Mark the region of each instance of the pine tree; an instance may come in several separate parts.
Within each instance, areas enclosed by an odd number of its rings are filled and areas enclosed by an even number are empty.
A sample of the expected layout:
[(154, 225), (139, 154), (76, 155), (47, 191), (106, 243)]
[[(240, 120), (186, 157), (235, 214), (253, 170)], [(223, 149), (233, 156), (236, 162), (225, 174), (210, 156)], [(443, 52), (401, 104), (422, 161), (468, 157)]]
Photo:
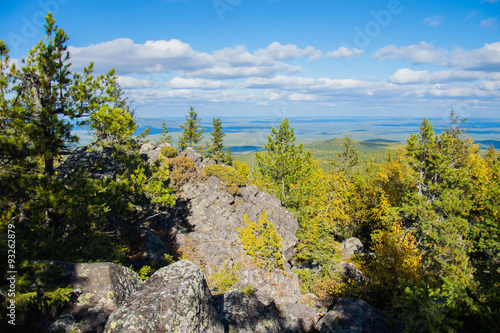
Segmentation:
[(297, 208), (301, 198), (293, 193), (301, 181), (307, 178), (311, 171), (312, 157), (311, 152), (304, 152), (302, 142), (297, 146), (295, 143), (294, 129), (289, 127), (288, 119), (284, 119), (278, 129), (272, 128), (271, 133), (268, 137), (268, 142), (265, 146), (265, 153), (257, 153), (256, 155), (259, 171), (264, 180), (265, 186), (269, 186), (270, 188), (282, 202), (284, 206), (290, 208), (294, 207)]
[(183, 129), (181, 136), (178, 140), (179, 149), (182, 151), (186, 149), (187, 147), (191, 147), (200, 143), (203, 139), (203, 133), (204, 129), (198, 130), (201, 125), (201, 121), (198, 117), (197, 113), (194, 111), (194, 107), (191, 106), (188, 114), (186, 117), (186, 123), (179, 125)]
[(223, 132), (221, 118), (214, 118), (212, 124), (214, 130), (210, 132), (211, 138), (210, 137), (211, 142), (206, 142), (205, 157), (214, 159), (213, 160), (217, 163), (225, 162), (225, 154), (223, 149), (225, 148), (223, 140), (226, 134)]
[[(137, 126), (133, 117), (133, 109), (120, 88), (113, 70), (104, 75), (94, 76), (92, 63), (80, 73), (71, 73), (66, 33), (55, 25), (55, 21), (50, 13), (46, 17), (46, 39), (39, 42), (29, 53), (21, 70), (8, 65), (8, 47), (0, 40), (0, 165), (0, 233), (4, 232), (6, 223), (15, 223), (19, 238), (16, 250), (26, 259), (46, 259), (95, 260), (108, 256), (116, 261), (120, 251), (112, 246), (113, 240), (102, 231), (110, 215), (126, 217), (132, 211), (134, 203), (145, 202), (160, 206), (171, 206), (175, 200), (168, 185), (168, 173), (145, 164), (141, 159), (137, 148), (139, 141), (131, 137)], [(89, 173), (104, 168), (101, 162), (90, 161), (96, 165), (82, 165), (69, 166), (65, 164), (72, 155), (88, 153), (92, 150), (102, 154), (105, 145), (116, 167), (114, 177), (95, 178)], [(74, 127), (88, 125), (94, 133), (94, 139), (90, 145), (83, 147), (76, 145), (78, 138), (73, 132)]]
[(168, 134), (168, 129), (164, 120), (162, 124), (162, 129), (160, 138), (157, 141), (157, 142), (162, 143), (166, 143), (171, 144), (173, 143), (173, 139), (171, 135)]

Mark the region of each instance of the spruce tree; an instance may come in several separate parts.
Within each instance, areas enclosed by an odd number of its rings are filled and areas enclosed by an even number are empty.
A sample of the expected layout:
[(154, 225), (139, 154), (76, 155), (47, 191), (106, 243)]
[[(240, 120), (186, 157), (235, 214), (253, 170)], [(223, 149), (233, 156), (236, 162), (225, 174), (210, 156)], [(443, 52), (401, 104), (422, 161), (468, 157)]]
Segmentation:
[(187, 147), (191, 147), (200, 143), (203, 139), (203, 133), (204, 129), (198, 130), (201, 125), (201, 120), (198, 116), (194, 109), (191, 105), (188, 115), (186, 117), (186, 122), (180, 125), (182, 132), (181, 136), (178, 140), (178, 146), (181, 151), (185, 150)]
[(300, 202), (300, 196), (294, 195), (294, 191), (301, 181), (307, 178), (311, 170), (312, 156), (310, 152), (304, 152), (302, 143), (296, 146), (294, 131), (289, 125), (288, 119), (284, 119), (278, 129), (272, 128), (271, 133), (268, 137), (268, 142), (265, 146), (265, 153), (257, 153), (256, 155), (259, 171), (265, 182), (276, 195), (281, 200), (285, 207), (292, 208), (297, 208)]
[(165, 121), (163, 121), (162, 126), (161, 136), (160, 137), (158, 141), (157, 139), (157, 142), (162, 143), (166, 143), (171, 144), (173, 143), (173, 139), (171, 135), (168, 134), (168, 129), (165, 123)]
[(214, 118), (212, 124), (214, 130), (210, 132), (211, 138), (210, 137), (211, 142), (206, 142), (205, 157), (211, 158), (218, 163), (225, 162), (225, 154), (223, 149), (225, 148), (223, 140), (226, 134), (223, 132), (222, 125), (220, 118)]

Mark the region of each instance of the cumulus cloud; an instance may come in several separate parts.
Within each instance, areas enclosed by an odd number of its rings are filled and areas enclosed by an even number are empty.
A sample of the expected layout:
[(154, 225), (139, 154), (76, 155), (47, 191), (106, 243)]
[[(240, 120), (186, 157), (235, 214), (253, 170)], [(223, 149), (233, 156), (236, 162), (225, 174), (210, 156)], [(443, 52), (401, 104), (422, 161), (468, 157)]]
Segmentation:
[[(302, 47), (276, 42), (255, 51), (249, 51), (245, 46), (236, 46), (205, 52), (197, 51), (188, 44), (176, 39), (137, 43), (124, 38), (80, 48), (70, 47), (71, 61), (76, 66), (86, 66), (91, 58), (96, 62), (96, 71), (103, 71), (115, 66), (119, 75), (118, 82), (138, 104), (154, 104), (203, 102), (226, 103), (252, 103), (259, 105), (279, 103), (338, 103), (369, 99), (382, 101), (387, 99), (400, 100), (402, 104), (411, 101), (420, 103), (425, 98), (442, 100), (463, 98), (467, 96), (500, 99), (500, 43), (485, 44), (482, 48), (474, 50), (453, 49), (449, 51), (425, 42), (407, 46), (389, 45), (372, 54), (373, 58), (383, 60), (406, 60), (413, 64), (434, 64), (450, 68), (434, 72), (404, 68), (399, 69), (384, 82), (365, 79), (337, 79), (333, 77), (306, 77), (295, 75), (303, 70), (292, 61), (299, 58), (313, 60), (323, 56), (321, 51), (311, 46)], [(328, 58), (354, 58), (362, 55), (364, 50), (346, 47), (340, 47), (323, 55)]]
[(352, 50), (346, 47), (340, 47), (336, 50), (330, 51), (326, 53), (325, 57), (330, 58), (347, 58), (352, 59), (361, 55), (365, 52), (361, 49), (353, 48)]
[(432, 73), (426, 70), (420, 71), (415, 71), (408, 68), (403, 68), (397, 70), (393, 75), (389, 77), (389, 82), (397, 84), (409, 84), (432, 83), (461, 82), (481, 80), (484, 79), (500, 79), (500, 73), (490, 73), (478, 71), (452, 70), (437, 71)]
[(434, 15), (436, 16), (429, 17), (424, 19), (424, 23), (429, 26), (438, 26), (442, 24), (444, 17), (443, 15)]
[(468, 70), (489, 71), (500, 71), (500, 41), (495, 43), (486, 43), (482, 48), (468, 51), (458, 48), (453, 50), (450, 56), (447, 64), (451, 67), (456, 67)]
[(117, 80), (121, 87), (125, 89), (132, 88), (148, 88), (164, 86), (166, 85), (164, 83), (160, 81), (150, 80), (139, 79), (131, 77), (125, 76), (118, 76)]
[(281, 71), (285, 71), (290, 74), (297, 73), (302, 68), (287, 64), (285, 61), (300, 57), (306, 57), (311, 60), (317, 59), (322, 55), (321, 51), (309, 46), (302, 48), (292, 44), (283, 45), (277, 42), (272, 43), (266, 48), (251, 53), (243, 46), (239, 46), (217, 50), (211, 53), (200, 52), (195, 50), (188, 44), (176, 39), (152, 41), (148, 41), (142, 44), (134, 43), (131, 39), (123, 38), (110, 41), (84, 47), (69, 47), (72, 57), (72, 63), (78, 67), (86, 66), (91, 60), (95, 62), (96, 71), (104, 71), (114, 66), (120, 75), (135, 73), (169, 73), (173, 71), (180, 71), (184, 77), (201, 77), (213, 79), (229, 79), (256, 76), (269, 77)]
[(230, 88), (235, 87), (233, 83), (218, 81), (206, 80), (198, 78), (189, 78), (175, 77), (169, 81), (168, 86), (172, 88), (181, 89), (215, 89)]
[(189, 44), (184, 43), (177, 39), (153, 41), (147, 41), (143, 44), (135, 44), (132, 39), (125, 38), (121, 38), (110, 41), (92, 45), (85, 47), (77, 47), (69, 46), (68, 49), (72, 56), (71, 60), (74, 65), (81, 67), (88, 65), (90, 60), (94, 61), (96, 70), (106, 70), (112, 67), (116, 68), (118, 73), (155, 73), (168, 72), (174, 69), (195, 69), (210, 66), (210, 55), (193, 50)]
[(265, 49), (262, 49), (256, 52), (256, 55), (259, 56), (269, 57), (276, 60), (288, 60), (299, 57), (307, 57), (311, 60), (318, 59), (322, 54), (321, 50), (317, 50), (311, 46), (301, 49), (297, 46), (292, 44), (283, 45), (278, 42), (274, 42)]
[(402, 46), (398, 47), (393, 44), (385, 47), (372, 54), (372, 57), (382, 60), (384, 59), (397, 60), (405, 60), (409, 61), (413, 64), (439, 63), (448, 53), (448, 51), (444, 49), (439, 49), (428, 43), (423, 41), (418, 44), (407, 46)]

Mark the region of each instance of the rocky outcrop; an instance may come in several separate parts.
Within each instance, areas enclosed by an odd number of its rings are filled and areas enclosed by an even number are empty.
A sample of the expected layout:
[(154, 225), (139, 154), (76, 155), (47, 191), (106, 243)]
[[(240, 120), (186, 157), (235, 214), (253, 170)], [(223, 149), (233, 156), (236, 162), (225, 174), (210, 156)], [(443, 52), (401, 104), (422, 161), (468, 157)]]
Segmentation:
[(143, 333), (188, 332), (224, 332), (223, 326), (212, 302), (211, 295), (201, 270), (190, 261), (182, 260), (161, 269), (154, 273), (128, 300), (112, 313), (106, 325), (105, 332), (139, 332)]
[(161, 152), (161, 148), (164, 146), (169, 146), (171, 145), (167, 143), (163, 143), (150, 142), (143, 144), (140, 149), (140, 152), (141, 158), (150, 163), (153, 163), (158, 160), (158, 157)]
[(112, 312), (125, 302), (128, 297), (138, 289), (141, 284), (141, 280), (137, 274), (131, 270), (123, 266), (111, 263), (69, 263), (53, 261), (47, 263), (50, 270), (54, 272), (60, 270), (60, 280), (54, 282), (58, 285), (71, 286), (76, 298), (70, 307), (66, 309), (55, 321), (51, 328), (58, 330), (80, 332), (102, 332), (107, 319)]
[(233, 290), (226, 293), (218, 295), (214, 297), (215, 302), (221, 321), (224, 325), (226, 332), (255, 333), (263, 333), (282, 332), (283, 330), (278, 313), (279, 312), (273, 301), (265, 306), (255, 295), (250, 296), (239, 290)]
[(316, 324), (320, 317), (318, 312), (313, 308), (302, 304), (296, 303), (290, 303), (281, 306), (280, 310), (282, 317), (281, 321), (283, 326), (284, 331), (288, 333), (300, 333), (305, 332), (309, 333), (316, 332)]
[(353, 237), (344, 241), (341, 245), (341, 259), (344, 260), (349, 259), (352, 255), (356, 254), (360, 254), (364, 252), (364, 246), (360, 240), (357, 238)]
[(352, 280), (356, 280), (357, 282), (362, 284), (367, 282), (367, 280), (364, 274), (359, 270), (356, 267), (353, 263), (341, 262), (342, 273), (348, 278)]
[(391, 325), (385, 316), (379, 311), (367, 303), (361, 300), (353, 298), (340, 298), (332, 310), (327, 313), (318, 323), (322, 333), (345, 332), (376, 333), (402, 332), (404, 328), (400, 325)]
[(92, 175), (93, 178), (98, 179), (112, 178), (116, 171), (122, 165), (113, 158), (113, 149), (108, 147), (101, 147), (91, 151), (79, 151), (75, 154), (68, 157), (58, 169), (58, 177), (62, 177), (70, 181), (76, 171), (83, 171)]
[(290, 272), (286, 275), (279, 271), (269, 272), (251, 265), (252, 259), (246, 255), (239, 238), (237, 228), (244, 228), (243, 216), (246, 214), (252, 221), (257, 221), (265, 209), (267, 213), (269, 222), (273, 223), (277, 230), (278, 235), (282, 238), (283, 249), (282, 254), (285, 261), (289, 261), (293, 256), (297, 239), (295, 235), (298, 224), (296, 218), (290, 213), (282, 208), (279, 200), (265, 193), (258, 191), (257, 187), (251, 186), (241, 188), (241, 193), (233, 196), (224, 187), (223, 183), (217, 178), (213, 176), (200, 183), (188, 183), (182, 187), (178, 197), (186, 203), (188, 213), (185, 217), (185, 221), (191, 228), (190, 232), (177, 231), (176, 237), (179, 248), (192, 254), (190, 259), (205, 269), (206, 273), (210, 274), (224, 263), (237, 261), (250, 263), (242, 266), (241, 277), (241, 284), (246, 285), (250, 284), (254, 287), (270, 295), (279, 303), (296, 302), (300, 294), (299, 286), (297, 277)]
[(203, 158), (203, 156), (190, 147), (188, 147), (178, 156), (182, 157), (186, 157), (192, 160), (194, 164), (197, 168), (202, 170), (207, 166), (215, 164), (214, 160), (210, 158)]

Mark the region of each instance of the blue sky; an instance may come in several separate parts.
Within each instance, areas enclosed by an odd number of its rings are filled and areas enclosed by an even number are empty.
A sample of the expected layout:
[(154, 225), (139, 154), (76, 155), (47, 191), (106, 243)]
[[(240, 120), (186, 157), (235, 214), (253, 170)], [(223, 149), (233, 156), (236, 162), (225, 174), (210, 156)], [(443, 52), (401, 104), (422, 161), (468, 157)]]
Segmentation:
[(73, 68), (76, 72), (94, 60), (97, 74), (116, 67), (120, 83), (128, 96), (134, 99), (140, 117), (175, 117), (185, 114), (192, 104), (201, 116), (386, 116), (444, 117), (453, 109), (464, 117), (500, 117), (500, 0), (455, 1), (401, 0), (370, 1), (302, 0), (154, 0), (141, 1), (113, 0), (102, 1), (58, 0), (20, 1), (2, 0), (2, 10), (0, 14), (0, 38), (8, 42), (12, 58), (20, 59), (43, 37), (42, 18), (48, 10), (53, 12), (58, 25), (68, 33)]

